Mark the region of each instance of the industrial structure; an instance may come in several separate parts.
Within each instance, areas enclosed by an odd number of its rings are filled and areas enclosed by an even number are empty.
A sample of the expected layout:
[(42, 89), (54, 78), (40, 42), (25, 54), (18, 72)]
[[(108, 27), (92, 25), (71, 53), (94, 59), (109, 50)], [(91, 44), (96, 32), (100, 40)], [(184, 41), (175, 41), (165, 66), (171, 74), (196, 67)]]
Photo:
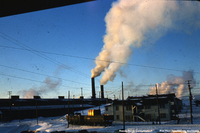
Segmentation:
[[(124, 115), (125, 121), (158, 121), (159, 118), (159, 116), (161, 121), (166, 121), (174, 119), (179, 119), (175, 116), (181, 111), (182, 107), (182, 102), (180, 99), (176, 98), (174, 93), (172, 94), (159, 94), (158, 97), (158, 106), (156, 100), (156, 95), (152, 95), (137, 97), (128, 97), (127, 100), (124, 100)], [(123, 120), (122, 109), (122, 101), (120, 100), (114, 100), (112, 104), (105, 107), (105, 114), (112, 115), (114, 115), (114, 121), (121, 121)], [(158, 113), (158, 109), (159, 107), (159, 111)]]
[(100, 105), (101, 104), (106, 104), (106, 102), (111, 102), (111, 99), (84, 99), (83, 97), (75, 99), (74, 98), (72, 99), (64, 98), (64, 96), (60, 96), (59, 95), (57, 99), (43, 99), (39, 97), (41, 96), (34, 96), (34, 98), (30, 99), (22, 99), (18, 97), (20, 96), (11, 96), (11, 98), (9, 99), (0, 99), (0, 121), (7, 121), (16, 119), (35, 118), (40, 117), (38, 116), (44, 117), (61, 116), (67, 114), (73, 114), (75, 110), (76, 111), (82, 110), (95, 107)]
[[(43, 99), (42, 100), (40, 96), (33, 96), (33, 98), (28, 99), (22, 98), (22, 99), (17, 95), (8, 96), (10, 97), (7, 99), (0, 99), (0, 121), (7, 121), (16, 119), (35, 118), (40, 116), (44, 117), (59, 116), (63, 115), (68, 114), (74, 115), (74, 112), (77, 111), (95, 107), (100, 105), (102, 104), (111, 103), (112, 101), (111, 99), (105, 98), (104, 97), (104, 89), (103, 85), (100, 86), (101, 90), (100, 89), (101, 95), (101, 100), (100, 97), (96, 99), (95, 88), (95, 79), (91, 78), (92, 97), (88, 99), (85, 99), (82, 94), (82, 88), (81, 90), (81, 94), (80, 98), (76, 99), (74, 98), (72, 99), (66, 98), (63, 96), (58, 96), (58, 99)], [(69, 91), (68, 94), (70, 93)]]

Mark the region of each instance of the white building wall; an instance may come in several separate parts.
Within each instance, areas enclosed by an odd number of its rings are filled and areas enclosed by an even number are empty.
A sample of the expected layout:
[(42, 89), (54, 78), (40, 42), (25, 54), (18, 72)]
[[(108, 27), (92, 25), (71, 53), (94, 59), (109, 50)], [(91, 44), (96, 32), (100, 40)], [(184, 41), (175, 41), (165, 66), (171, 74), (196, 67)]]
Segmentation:
[[(123, 121), (123, 112), (122, 105), (113, 105), (115, 106), (112, 105), (110, 106), (108, 106), (108, 111), (105, 110), (105, 113), (109, 115), (114, 115), (114, 121)], [(125, 121), (132, 120), (133, 117), (131, 116), (133, 116), (131, 108), (130, 110), (126, 110), (126, 106), (124, 106), (124, 117)], [(118, 110), (116, 110), (116, 106), (118, 106)], [(127, 116), (130, 116), (130, 119), (127, 118)]]
[[(149, 109), (143, 109), (143, 110), (145, 114), (145, 116), (149, 114), (150, 114), (155, 118), (151, 118), (151, 119), (156, 121), (156, 119), (158, 116), (158, 110), (157, 105), (153, 105), (149, 107), (151, 108)], [(170, 113), (171, 115), (170, 110), (170, 105), (169, 104), (165, 104), (165, 108), (159, 108), (160, 110), (160, 114), (166, 114), (166, 118), (164, 118), (160, 117), (161, 121), (171, 120), (171, 118)]]
[(113, 115), (113, 105), (109, 105), (111, 106), (106, 106), (106, 107), (108, 110), (105, 109), (105, 114), (112, 115)]
[[(114, 115), (114, 121), (123, 121), (123, 114), (122, 105), (111, 105), (106, 107), (108, 107), (108, 108), (107, 112), (105, 108), (105, 114), (112, 115)], [(158, 116), (158, 110), (157, 105), (152, 105), (151, 107), (150, 105), (150, 109), (143, 109), (142, 111), (145, 115), (145, 117), (148, 113), (149, 114), (153, 115), (154, 118), (152, 119), (156, 121), (156, 119)], [(161, 121), (166, 121), (171, 120), (170, 104), (165, 104), (165, 107), (164, 108), (160, 108), (160, 114), (166, 114), (166, 118), (162, 118), (161, 116)], [(131, 110), (126, 110), (126, 106), (124, 106), (124, 113), (125, 121), (129, 121), (126, 119), (126, 115), (127, 117), (128, 115), (132, 117), (131, 120), (134, 121), (134, 119), (132, 109), (133, 106), (131, 106)], [(116, 106), (118, 106), (118, 110), (116, 110)], [(137, 108), (135, 108), (136, 110), (137, 113)]]

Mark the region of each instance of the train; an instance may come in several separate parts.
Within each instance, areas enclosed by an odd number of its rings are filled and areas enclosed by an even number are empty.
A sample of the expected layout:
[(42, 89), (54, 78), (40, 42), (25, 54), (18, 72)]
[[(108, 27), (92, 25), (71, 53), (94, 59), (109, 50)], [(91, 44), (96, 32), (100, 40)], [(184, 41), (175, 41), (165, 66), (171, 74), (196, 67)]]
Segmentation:
[(95, 110), (93, 109), (88, 111), (88, 115), (82, 115), (79, 113), (74, 114), (76, 115), (67, 115), (67, 116), (66, 120), (67, 119), (69, 124), (76, 125), (95, 125), (93, 126), (98, 125), (105, 126), (112, 125), (112, 123), (114, 120), (114, 116), (112, 115), (101, 115), (101, 113), (99, 109)]

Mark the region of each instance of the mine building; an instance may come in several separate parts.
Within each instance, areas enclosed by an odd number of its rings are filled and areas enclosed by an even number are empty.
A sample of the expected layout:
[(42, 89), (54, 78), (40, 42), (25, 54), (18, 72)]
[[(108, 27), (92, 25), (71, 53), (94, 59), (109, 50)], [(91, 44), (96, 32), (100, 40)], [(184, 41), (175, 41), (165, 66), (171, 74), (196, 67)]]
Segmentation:
[[(181, 111), (182, 107), (182, 100), (179, 99), (175, 97), (175, 96), (174, 92), (173, 94), (160, 94), (157, 96), (158, 98), (158, 100), (156, 99), (156, 95), (152, 95), (136, 97), (129, 97), (125, 100), (123, 101), (124, 109), (124, 120), (127, 121), (158, 121), (159, 116), (160, 118), (160, 120), (163, 121), (168, 121), (170, 120), (177, 119), (177, 114)], [(114, 115), (114, 121), (122, 121), (123, 119), (122, 104), (122, 100), (114, 100), (112, 104), (106, 106), (105, 109), (105, 114), (112, 115)], [(159, 114), (158, 111), (158, 107), (159, 109)], [(157, 100), (158, 101), (158, 105), (157, 102)]]
[(9, 99), (0, 99), (0, 121), (8, 121), (12, 120), (29, 118), (44, 117), (48, 117), (61, 116), (67, 114), (72, 114), (76, 111), (82, 110), (95, 107), (100, 105), (102, 104), (106, 104), (106, 102), (111, 102), (111, 99), (87, 99), (83, 98), (83, 96), (79, 98), (68, 99), (63, 96), (58, 96), (58, 98), (51, 99), (45, 98), (46, 99), (39, 97), (41, 96), (35, 96), (32, 98), (27, 99), (25, 98), (21, 98), (18, 96), (11, 96), (11, 98)]

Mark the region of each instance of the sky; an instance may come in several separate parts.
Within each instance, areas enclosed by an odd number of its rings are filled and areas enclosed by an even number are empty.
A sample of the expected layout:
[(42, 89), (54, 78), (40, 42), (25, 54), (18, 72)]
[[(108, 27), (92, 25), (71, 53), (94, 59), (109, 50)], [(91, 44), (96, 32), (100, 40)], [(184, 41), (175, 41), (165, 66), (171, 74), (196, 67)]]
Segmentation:
[[(82, 87), (84, 97), (88, 98), (92, 95), (91, 86), (91, 71), (99, 64), (94, 62), (96, 58), (101, 60), (100, 63), (108, 62), (99, 76), (95, 77), (96, 96), (99, 97), (100, 84), (104, 84), (105, 97), (112, 98), (121, 98), (121, 93), (122, 81), (124, 86), (124, 97), (150, 94), (154, 88), (154, 84), (158, 84), (158, 88), (166, 90), (166, 87), (163, 87), (163, 83), (170, 84), (184, 84), (181, 95), (188, 95), (186, 81), (191, 79), (192, 93), (195, 95), (199, 94), (200, 86), (200, 19), (200, 2), (172, 1), (165, 1), (154, 3), (150, 0), (146, 1), (114, 0), (98, 0), (96, 1), (33, 12), (4, 17), (0, 18), (0, 94), (0, 98), (9, 98), (8, 91), (12, 91), (12, 95), (20, 95), (20, 98), (26, 97), (27, 98), (33, 95), (39, 95), (43, 98), (56, 98), (60, 96), (68, 97), (68, 91), (70, 91), (70, 97), (78, 98), (81, 94)], [(178, 85), (172, 85), (167, 91), (182, 88)], [(112, 73), (106, 81), (102, 82), (103, 76), (107, 73)], [(109, 56), (99, 56), (100, 51), (107, 51)]]

